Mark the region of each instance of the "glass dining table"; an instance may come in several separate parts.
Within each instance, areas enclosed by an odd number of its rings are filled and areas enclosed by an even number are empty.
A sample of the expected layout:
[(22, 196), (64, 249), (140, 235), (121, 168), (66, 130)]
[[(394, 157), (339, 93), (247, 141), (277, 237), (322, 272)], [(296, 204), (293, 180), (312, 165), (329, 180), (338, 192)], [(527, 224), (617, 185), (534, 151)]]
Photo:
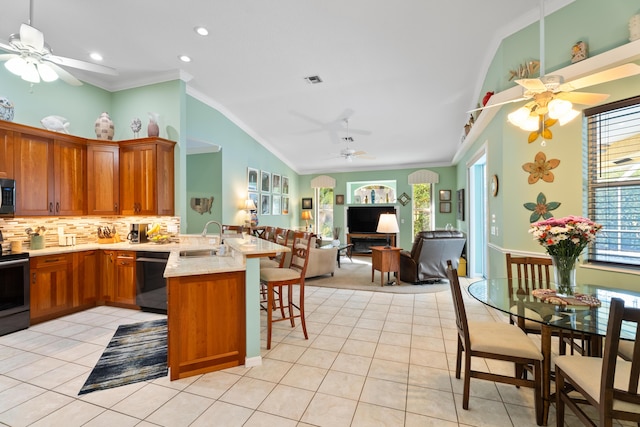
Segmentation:
[[(468, 291), (471, 296), (486, 305), (508, 314), (515, 315), (521, 326), (527, 320), (541, 323), (541, 349), (543, 356), (542, 378), (543, 414), (544, 426), (547, 423), (551, 398), (551, 338), (555, 330), (565, 332), (570, 336), (587, 334), (590, 338), (590, 356), (601, 356), (602, 348), (602, 338), (606, 336), (610, 302), (613, 297), (625, 300), (625, 306), (640, 307), (640, 292), (618, 289), (603, 286), (583, 284), (577, 286), (575, 295), (580, 298), (570, 297), (548, 298), (556, 295), (545, 293), (535, 294), (519, 288), (515, 278), (511, 284), (505, 277), (477, 281), (469, 285)], [(623, 324), (621, 339), (634, 339), (636, 328)]]

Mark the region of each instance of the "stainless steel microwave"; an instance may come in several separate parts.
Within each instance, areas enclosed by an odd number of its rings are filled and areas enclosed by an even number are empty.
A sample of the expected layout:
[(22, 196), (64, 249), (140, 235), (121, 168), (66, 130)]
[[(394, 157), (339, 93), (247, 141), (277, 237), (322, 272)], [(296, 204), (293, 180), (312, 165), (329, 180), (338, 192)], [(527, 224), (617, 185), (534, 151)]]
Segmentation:
[(16, 207), (15, 180), (11, 179), (0, 179), (1, 202), (0, 205), (0, 216), (14, 216)]

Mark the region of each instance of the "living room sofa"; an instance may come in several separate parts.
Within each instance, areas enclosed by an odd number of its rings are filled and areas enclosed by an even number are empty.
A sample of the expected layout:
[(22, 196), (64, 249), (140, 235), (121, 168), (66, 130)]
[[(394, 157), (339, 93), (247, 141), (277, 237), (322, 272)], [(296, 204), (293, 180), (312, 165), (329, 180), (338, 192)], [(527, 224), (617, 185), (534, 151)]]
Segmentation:
[(411, 251), (404, 250), (400, 252), (400, 281), (411, 283), (436, 282), (446, 278), (447, 260), (451, 260), (454, 268), (457, 267), (467, 239), (461, 231), (436, 230), (434, 231), (424, 231), (417, 233)]

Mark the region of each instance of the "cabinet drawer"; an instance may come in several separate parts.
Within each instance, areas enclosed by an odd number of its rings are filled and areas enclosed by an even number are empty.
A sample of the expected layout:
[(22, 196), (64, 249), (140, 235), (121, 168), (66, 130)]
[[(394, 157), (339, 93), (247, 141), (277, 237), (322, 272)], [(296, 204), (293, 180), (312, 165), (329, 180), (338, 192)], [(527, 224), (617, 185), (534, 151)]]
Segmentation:
[(71, 262), (71, 254), (59, 254), (61, 255), (56, 255), (38, 256), (31, 259), (31, 267), (36, 269), (59, 265), (66, 264)]

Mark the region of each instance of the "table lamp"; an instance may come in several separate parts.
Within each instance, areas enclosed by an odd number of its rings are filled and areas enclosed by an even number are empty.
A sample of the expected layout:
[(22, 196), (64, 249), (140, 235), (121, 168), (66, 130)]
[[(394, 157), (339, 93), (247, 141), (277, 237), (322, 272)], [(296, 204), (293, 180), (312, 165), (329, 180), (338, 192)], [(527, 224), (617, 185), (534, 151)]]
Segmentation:
[(250, 228), (252, 224), (251, 223), (251, 211), (256, 210), (257, 208), (254, 201), (251, 199), (246, 199), (244, 203), (244, 209), (247, 213), (246, 226)]
[(379, 220), (376, 232), (387, 234), (387, 243), (385, 248), (390, 248), (390, 240), (389, 233), (398, 233), (399, 229), (396, 217), (396, 215), (387, 213), (388, 214), (382, 214), (379, 216)]
[(303, 210), (302, 212), (301, 219), (305, 220), (306, 222), (306, 228), (304, 229), (308, 230), (309, 228), (309, 220), (312, 220), (313, 218), (310, 210)]

